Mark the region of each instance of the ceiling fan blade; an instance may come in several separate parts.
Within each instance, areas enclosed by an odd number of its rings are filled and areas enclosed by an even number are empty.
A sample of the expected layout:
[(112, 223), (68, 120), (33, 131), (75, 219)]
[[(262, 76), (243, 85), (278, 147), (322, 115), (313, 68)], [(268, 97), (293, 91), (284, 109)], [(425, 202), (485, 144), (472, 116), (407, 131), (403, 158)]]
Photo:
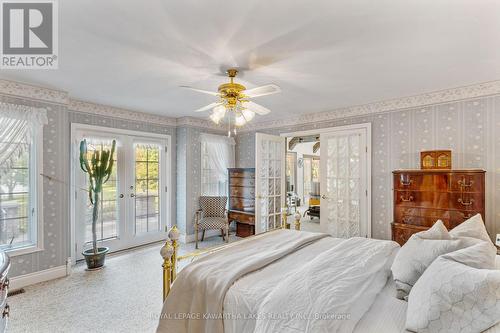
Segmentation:
[(243, 91), (244, 92), (242, 93), (251, 98), (259, 97), (262, 96), (269, 95), (281, 92), (281, 91), (280, 87), (274, 84), (269, 84), (267, 85), (266, 85)]
[(215, 102), (200, 108), (194, 111), (195, 112), (200, 112), (208, 110), (218, 106), (222, 104), (223, 103)]
[(254, 112), (257, 114), (261, 115), (265, 115), (271, 112), (270, 110), (254, 102), (250, 101), (246, 102), (245, 102), (244, 106), (245, 108)]
[(219, 93), (217, 92), (209, 91), (195, 88), (187, 86), (181, 86), (179, 87), (195, 91), (202, 93), (203, 93), (215, 96), (219, 96)]

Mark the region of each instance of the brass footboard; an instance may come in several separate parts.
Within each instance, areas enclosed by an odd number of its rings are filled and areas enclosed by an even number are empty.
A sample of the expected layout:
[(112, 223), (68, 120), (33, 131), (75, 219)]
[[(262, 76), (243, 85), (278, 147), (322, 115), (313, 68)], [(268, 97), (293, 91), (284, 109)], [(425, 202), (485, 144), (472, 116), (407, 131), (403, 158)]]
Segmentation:
[[(185, 259), (192, 258), (205, 254), (213, 253), (228, 247), (231, 247), (237, 244), (237, 242), (228, 244), (221, 245), (202, 250), (196, 251), (182, 256), (178, 256), (178, 250), (179, 244), (178, 244), (180, 233), (176, 226), (173, 226), (168, 233), (168, 238), (160, 251), (163, 261), (162, 267), (163, 271), (163, 300), (164, 302), (169, 293), (172, 284), (176, 278), (177, 266), (178, 261)], [(281, 228), (285, 229), (290, 228), (287, 222), (287, 218), (286, 213), (282, 213), (282, 223)], [(300, 230), (300, 221), (295, 221), (295, 229)], [(258, 236), (263, 234), (246, 237), (250, 238)]]

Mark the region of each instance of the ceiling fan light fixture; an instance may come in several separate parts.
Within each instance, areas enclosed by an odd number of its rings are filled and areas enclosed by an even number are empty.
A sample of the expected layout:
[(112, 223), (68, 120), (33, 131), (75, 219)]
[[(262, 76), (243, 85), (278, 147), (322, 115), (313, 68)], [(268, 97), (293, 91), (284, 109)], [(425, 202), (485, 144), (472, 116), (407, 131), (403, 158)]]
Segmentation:
[(239, 127), (244, 126), (246, 124), (247, 120), (245, 120), (245, 118), (241, 113), (237, 113), (235, 117), (235, 125)]
[(214, 114), (221, 118), (221, 119), (224, 118), (226, 111), (226, 107), (222, 105), (216, 106), (218, 107), (213, 108), (213, 114)]
[(241, 112), (243, 116), (248, 123), (250, 121), (254, 118), (255, 114), (256, 113), (251, 110), (247, 109), (243, 109)]
[(216, 124), (219, 124), (220, 120), (224, 117), (221, 117), (215, 113), (214, 113), (210, 115), (210, 119)]
[(250, 122), (256, 115), (266, 115), (272, 111), (250, 100), (255, 97), (270, 95), (281, 92), (281, 89), (276, 84), (270, 84), (250, 89), (234, 81), (239, 70), (232, 68), (227, 70), (227, 74), (230, 79), (230, 82), (219, 85), (217, 93), (185, 86), (182, 87), (195, 91), (216, 96), (218, 97), (218, 101), (197, 109), (195, 112), (200, 112), (212, 109), (212, 114), (208, 117), (217, 125), (227, 117), (228, 135), (230, 136), (233, 131), (236, 135), (236, 127), (231, 132), (231, 126), (241, 127)]

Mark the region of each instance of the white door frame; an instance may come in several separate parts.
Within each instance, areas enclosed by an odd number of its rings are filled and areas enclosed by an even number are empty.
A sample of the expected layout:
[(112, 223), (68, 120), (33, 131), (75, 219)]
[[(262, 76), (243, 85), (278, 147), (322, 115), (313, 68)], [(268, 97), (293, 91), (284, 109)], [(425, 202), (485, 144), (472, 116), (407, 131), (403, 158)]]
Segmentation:
[(302, 131), (282, 133), (279, 135), (285, 137), (302, 136), (306, 136), (310, 135), (332, 133), (342, 131), (346, 131), (364, 129), (366, 132), (366, 171), (366, 190), (367, 194), (366, 209), (366, 213), (368, 224), (367, 226), (368, 230), (368, 237), (371, 238), (372, 222), (371, 210), (372, 202), (372, 181), (371, 177), (372, 173), (372, 133), (371, 135), (372, 127), (372, 123), (361, 123), (357, 124), (333, 127)]
[(108, 133), (120, 135), (126, 135), (139, 138), (149, 138), (152, 140), (162, 140), (166, 142), (165, 162), (163, 167), (160, 165), (160, 171), (164, 179), (162, 183), (166, 188), (165, 198), (162, 203), (165, 212), (164, 216), (165, 222), (160, 225), (165, 229), (155, 235), (159, 236), (151, 238), (150, 242), (158, 241), (165, 239), (167, 234), (166, 230), (172, 225), (171, 220), (172, 194), (171, 196), (171, 176), (172, 172), (171, 167), (172, 161), (171, 155), (172, 147), (171, 135), (144, 132), (91, 125), (76, 123), (71, 123), (70, 159), (70, 182), (69, 186), (70, 206), (70, 247), (71, 261), (74, 266), (76, 262), (76, 199), (74, 186), (76, 179), (75, 171), (78, 163), (76, 159), (78, 152), (77, 132), (82, 131), (87, 131)]

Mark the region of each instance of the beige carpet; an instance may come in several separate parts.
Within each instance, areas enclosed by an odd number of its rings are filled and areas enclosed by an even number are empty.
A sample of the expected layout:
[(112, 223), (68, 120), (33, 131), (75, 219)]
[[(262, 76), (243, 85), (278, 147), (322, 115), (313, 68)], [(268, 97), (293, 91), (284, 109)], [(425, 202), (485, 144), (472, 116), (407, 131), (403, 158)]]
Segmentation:
[[(10, 298), (11, 315), (8, 329), (8, 333), (24, 332), (156, 332), (157, 318), (162, 306), (162, 262), (159, 252), (162, 245), (158, 243), (125, 252), (110, 255), (106, 261), (106, 268), (91, 272), (85, 271), (85, 263), (76, 265), (71, 276), (42, 283), (25, 288), (26, 293), (17, 295)], [(204, 248), (222, 244), (222, 238), (215, 236), (205, 240), (200, 246)], [(181, 245), (180, 254), (188, 253), (194, 250), (194, 243)], [(231, 236), (231, 241), (235, 241), (239, 238)]]

